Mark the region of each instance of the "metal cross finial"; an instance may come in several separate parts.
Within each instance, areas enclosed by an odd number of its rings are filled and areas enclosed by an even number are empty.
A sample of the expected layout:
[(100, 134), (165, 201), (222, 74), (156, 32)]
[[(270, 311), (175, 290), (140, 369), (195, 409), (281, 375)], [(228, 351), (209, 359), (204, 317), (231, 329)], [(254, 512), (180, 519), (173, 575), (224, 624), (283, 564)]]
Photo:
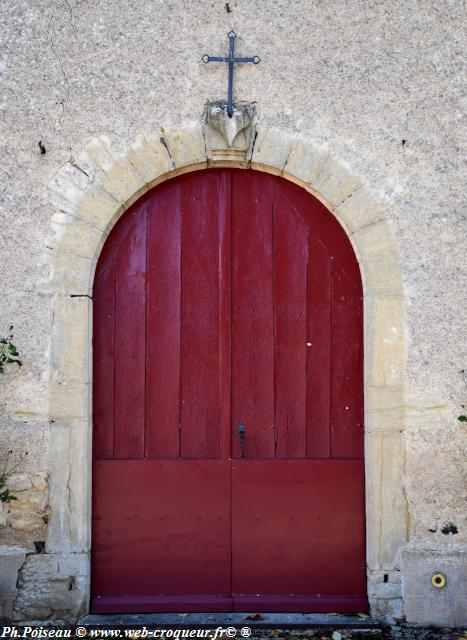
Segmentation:
[(228, 116), (232, 118), (233, 112), (233, 67), (234, 63), (246, 63), (251, 62), (257, 65), (260, 61), (259, 56), (249, 57), (235, 57), (234, 53), (235, 41), (236, 36), (235, 32), (232, 31), (228, 33), (229, 41), (229, 57), (210, 56), (206, 54), (202, 56), (202, 60), (204, 63), (215, 62), (223, 62), (228, 63), (229, 67), (228, 72), (228, 93), (227, 108)]

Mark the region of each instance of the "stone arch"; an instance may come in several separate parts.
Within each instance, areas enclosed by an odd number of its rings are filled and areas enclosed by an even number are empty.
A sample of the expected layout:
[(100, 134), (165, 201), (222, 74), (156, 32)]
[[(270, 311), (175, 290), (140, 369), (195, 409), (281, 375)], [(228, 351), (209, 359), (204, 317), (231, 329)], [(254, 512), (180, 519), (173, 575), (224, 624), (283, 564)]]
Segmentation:
[(47, 552), (61, 556), (80, 555), (82, 570), (82, 593), (72, 615), (86, 611), (89, 594), (89, 564), (91, 509), (91, 478), (92, 308), (92, 288), (95, 266), (101, 249), (113, 225), (131, 204), (152, 187), (179, 174), (212, 166), (243, 167), (277, 174), (298, 184), (316, 196), (338, 220), (351, 239), (361, 267), (364, 289), (365, 319), (365, 421), (368, 590), (373, 615), (387, 619), (402, 609), (399, 567), (400, 552), (407, 540), (407, 507), (402, 485), (404, 462), (404, 382), (405, 360), (404, 296), (397, 252), (384, 201), (376, 197), (361, 179), (335, 158), (330, 149), (305, 136), (253, 124), (237, 128), (232, 135), (219, 136), (219, 127), (211, 128), (208, 119), (205, 125), (191, 124), (178, 129), (140, 135), (132, 145), (119, 149), (105, 136), (94, 137), (75, 160), (71, 159), (56, 173), (49, 186), (49, 194), (55, 209), (51, 219), (51, 233), (47, 243), (51, 266), (50, 289), (53, 311), (53, 321), (50, 353), (49, 406), (52, 470), (50, 488), (52, 515), (48, 529)]

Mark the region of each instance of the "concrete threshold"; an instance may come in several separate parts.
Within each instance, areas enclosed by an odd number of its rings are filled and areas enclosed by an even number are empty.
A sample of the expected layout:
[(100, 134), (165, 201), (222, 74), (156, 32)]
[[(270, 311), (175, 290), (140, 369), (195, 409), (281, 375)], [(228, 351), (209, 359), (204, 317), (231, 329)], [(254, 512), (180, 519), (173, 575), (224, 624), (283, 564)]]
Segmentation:
[(372, 618), (355, 615), (329, 614), (270, 613), (156, 613), (154, 614), (110, 614), (88, 615), (79, 620), (78, 625), (89, 627), (140, 627), (145, 626), (149, 629), (170, 628), (214, 628), (221, 626), (248, 627), (252, 629), (269, 629), (273, 630), (288, 629), (306, 629), (321, 628), (346, 629), (355, 631), (362, 630), (378, 630), (382, 628), (381, 624)]

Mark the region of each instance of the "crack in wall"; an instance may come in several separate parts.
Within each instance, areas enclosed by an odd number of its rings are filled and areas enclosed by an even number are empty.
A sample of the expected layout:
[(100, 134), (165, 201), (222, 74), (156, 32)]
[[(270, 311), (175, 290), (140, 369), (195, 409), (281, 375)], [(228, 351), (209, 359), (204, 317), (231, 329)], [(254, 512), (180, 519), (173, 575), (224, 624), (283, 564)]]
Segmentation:
[[(65, 94), (63, 98), (59, 103), (61, 106), (61, 112), (58, 119), (58, 125), (61, 127), (64, 116), (67, 102), (69, 97), (70, 91), (70, 84), (66, 73), (63, 64), (61, 57), (58, 54), (55, 48), (54, 40), (49, 27), (46, 28), (49, 39), (49, 45), (51, 50), (53, 54), (57, 60), (62, 74), (65, 85)], [(56, 130), (56, 123), (54, 123), (54, 133)]]

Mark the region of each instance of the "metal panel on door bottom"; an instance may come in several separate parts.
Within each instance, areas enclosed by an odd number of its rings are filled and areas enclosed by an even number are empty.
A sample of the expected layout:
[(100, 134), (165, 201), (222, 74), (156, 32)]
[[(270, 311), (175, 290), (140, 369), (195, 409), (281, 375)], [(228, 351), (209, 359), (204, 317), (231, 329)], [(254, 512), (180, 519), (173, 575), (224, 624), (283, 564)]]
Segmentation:
[(364, 485), (364, 465), (361, 459), (297, 459), (293, 460), (234, 460), (232, 471), (232, 584), (234, 611), (341, 611), (354, 612), (367, 610), (365, 552)]
[(231, 588), (230, 507), (231, 473), (229, 460), (99, 460), (94, 462), (94, 505), (92, 555), (100, 560), (93, 563), (92, 586), (92, 609), (94, 613), (117, 612), (182, 611), (212, 611), (231, 610)]

